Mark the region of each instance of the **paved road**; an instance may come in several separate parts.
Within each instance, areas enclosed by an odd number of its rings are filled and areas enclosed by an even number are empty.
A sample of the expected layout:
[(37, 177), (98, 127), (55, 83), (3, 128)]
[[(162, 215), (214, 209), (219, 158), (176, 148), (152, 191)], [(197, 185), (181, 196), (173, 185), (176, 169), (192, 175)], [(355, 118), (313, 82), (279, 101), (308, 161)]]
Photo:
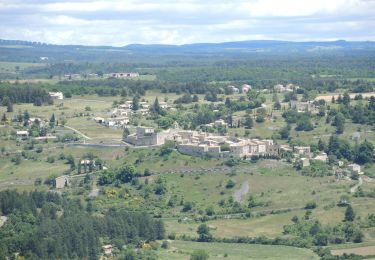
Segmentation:
[(88, 140), (92, 140), (93, 139), (85, 135), (81, 132), (76, 129), (72, 128), (73, 127), (67, 126), (65, 125), (64, 127), (72, 130), (79, 134), (83, 137)]

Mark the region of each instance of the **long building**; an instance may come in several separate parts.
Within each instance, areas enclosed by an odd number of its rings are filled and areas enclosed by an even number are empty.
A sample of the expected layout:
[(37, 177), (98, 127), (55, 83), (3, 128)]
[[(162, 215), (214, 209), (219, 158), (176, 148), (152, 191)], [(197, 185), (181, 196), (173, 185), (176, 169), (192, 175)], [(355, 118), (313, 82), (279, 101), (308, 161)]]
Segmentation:
[(278, 155), (279, 151), (279, 145), (274, 145), (272, 140), (246, 139), (234, 138), (227, 136), (216, 135), (203, 132), (179, 129), (177, 124), (174, 128), (159, 132), (156, 132), (153, 128), (143, 127), (137, 127), (136, 133), (127, 136), (124, 140), (126, 142), (138, 146), (153, 146), (162, 145), (168, 140), (177, 142), (177, 150), (182, 153), (197, 156), (201, 156), (207, 154), (217, 157), (237, 156), (243, 158), (248, 158), (254, 155)]

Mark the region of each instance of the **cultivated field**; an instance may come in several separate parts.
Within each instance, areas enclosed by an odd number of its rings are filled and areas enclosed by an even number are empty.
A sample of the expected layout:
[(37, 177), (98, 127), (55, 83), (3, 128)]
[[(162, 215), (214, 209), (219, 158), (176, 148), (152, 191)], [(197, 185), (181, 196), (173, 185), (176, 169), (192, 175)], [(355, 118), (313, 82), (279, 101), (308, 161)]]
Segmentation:
[(306, 260), (311, 259), (318, 259), (318, 256), (314, 254), (311, 250), (284, 246), (251, 245), (247, 244), (238, 244), (216, 243), (203, 243), (180, 241), (171, 241), (170, 249), (163, 249), (156, 251), (161, 259), (166, 260), (189, 259), (191, 253), (195, 250), (205, 250), (209, 255), (210, 259), (234, 259), (238, 260), (247, 259), (278, 259), (276, 260), (302, 259)]

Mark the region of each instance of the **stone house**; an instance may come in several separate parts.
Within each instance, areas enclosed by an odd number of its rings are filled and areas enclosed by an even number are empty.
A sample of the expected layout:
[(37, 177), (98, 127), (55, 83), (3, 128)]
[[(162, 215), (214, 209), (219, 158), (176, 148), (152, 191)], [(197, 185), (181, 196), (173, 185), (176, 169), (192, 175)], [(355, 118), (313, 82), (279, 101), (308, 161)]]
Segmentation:
[(310, 146), (295, 146), (293, 149), (293, 150), (297, 155), (302, 156), (300, 155), (305, 155), (310, 156), (311, 153)]
[(350, 171), (353, 172), (360, 174), (361, 173), (361, 169), (360, 165), (353, 163), (354, 164), (350, 164), (347, 166)]
[(65, 187), (70, 186), (70, 179), (68, 175), (62, 175), (64, 176), (60, 176), (55, 179), (55, 188), (57, 189), (61, 189)]

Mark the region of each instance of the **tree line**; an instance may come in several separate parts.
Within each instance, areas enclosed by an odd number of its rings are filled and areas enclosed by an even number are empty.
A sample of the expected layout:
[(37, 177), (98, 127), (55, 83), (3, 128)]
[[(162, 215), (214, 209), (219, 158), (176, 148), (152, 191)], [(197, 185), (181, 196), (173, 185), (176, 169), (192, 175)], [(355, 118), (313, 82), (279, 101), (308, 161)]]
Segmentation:
[(135, 246), (142, 246), (144, 242), (163, 238), (165, 231), (163, 223), (159, 220), (155, 220), (143, 212), (133, 212), (111, 209), (107, 212), (100, 214), (93, 214), (93, 206), (91, 200), (85, 204), (78, 200), (61, 196), (56, 193), (35, 191), (20, 193), (8, 190), (0, 192), (0, 207), (1, 215), (6, 215), (8, 219), (0, 230), (0, 259), (5, 259), (16, 254), (23, 256), (29, 259), (83, 259), (98, 259), (100, 254), (101, 242), (103, 238), (107, 238), (108, 242), (123, 245), (133, 244)]

